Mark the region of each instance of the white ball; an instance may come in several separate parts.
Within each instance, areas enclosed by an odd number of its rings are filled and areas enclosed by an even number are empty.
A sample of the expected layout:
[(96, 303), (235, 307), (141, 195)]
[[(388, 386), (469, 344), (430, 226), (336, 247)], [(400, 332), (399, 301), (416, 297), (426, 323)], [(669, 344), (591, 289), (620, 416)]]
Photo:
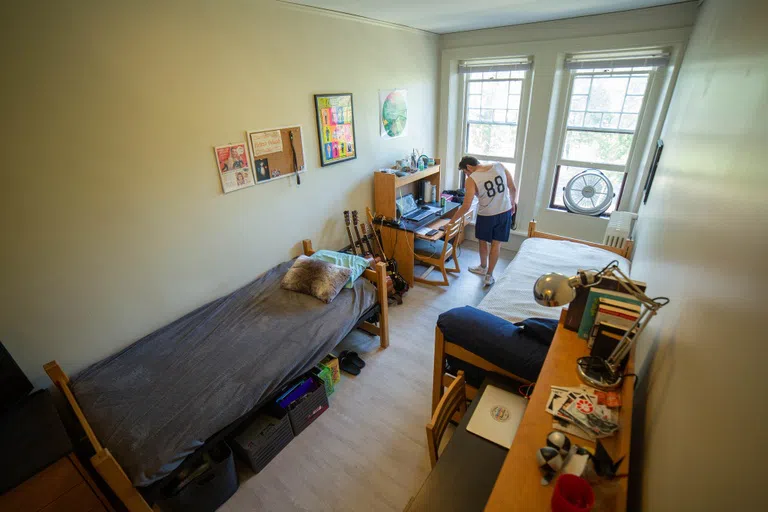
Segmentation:
[(563, 458), (569, 453), (571, 448), (571, 444), (570, 440), (563, 432), (557, 431), (553, 431), (548, 434), (546, 442), (547, 446), (556, 449)]
[(537, 461), (539, 465), (539, 468), (545, 476), (552, 476), (560, 470), (563, 464), (563, 459), (559, 453), (558, 450), (550, 447), (542, 447), (537, 452)]

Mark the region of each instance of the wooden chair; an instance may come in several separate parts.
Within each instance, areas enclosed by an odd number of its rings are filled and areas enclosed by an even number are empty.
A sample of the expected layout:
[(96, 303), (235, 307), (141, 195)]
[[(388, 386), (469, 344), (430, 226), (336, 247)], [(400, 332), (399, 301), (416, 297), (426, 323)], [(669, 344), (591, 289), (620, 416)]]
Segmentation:
[(434, 468), (439, 457), (438, 450), (441, 440), (454, 413), (458, 411), (458, 420), (465, 414), (467, 400), (464, 373), (463, 371), (459, 371), (457, 376), (445, 392), (433, 414), (430, 422), (426, 427), (429, 454), (432, 468)]
[[(446, 340), (440, 328), (436, 325), (435, 332), (434, 367), (433, 380), (432, 411), (436, 410), (444, 392), (444, 387), (452, 385), (457, 378), (446, 372), (447, 355), (457, 359), (487, 372), (495, 373), (524, 384), (532, 384), (530, 381), (514, 374), (490, 362), (454, 343)], [(476, 396), (478, 389), (465, 382), (465, 392), (469, 400), (473, 400)]]
[[(449, 284), (447, 272), (460, 272), (460, 268), (455, 247), (455, 243), (461, 230), (462, 220), (460, 219), (444, 226), (444, 236), (442, 240), (431, 241), (418, 238), (414, 238), (414, 258), (418, 261), (429, 265), (430, 269), (419, 277), (415, 277), (414, 280), (421, 283), (443, 286), (451, 285)], [(443, 281), (435, 281), (426, 279), (426, 277), (432, 269), (432, 267), (436, 267), (440, 269), (443, 277)], [(454, 262), (454, 268), (446, 268), (446, 262), (452, 258)]]
[(466, 232), (467, 226), (471, 223), (472, 219), (474, 213), (473, 210), (469, 210), (461, 219), (461, 229), (455, 245), (458, 249), (462, 244), (466, 237)]

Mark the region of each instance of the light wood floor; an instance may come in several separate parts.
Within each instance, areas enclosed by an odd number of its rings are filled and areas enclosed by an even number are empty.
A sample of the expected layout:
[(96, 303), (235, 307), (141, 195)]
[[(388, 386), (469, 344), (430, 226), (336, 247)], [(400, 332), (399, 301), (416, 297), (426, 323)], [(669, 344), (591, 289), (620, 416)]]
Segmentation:
[[(481, 277), (467, 272), (467, 267), (479, 263), (476, 246), (467, 240), (460, 255), (461, 275), (449, 277), (452, 286), (444, 288), (418, 284), (408, 292), (403, 305), (390, 308), (391, 346), (385, 350), (379, 350), (378, 339), (357, 331), (349, 335), (339, 348), (355, 348), (368, 363), (359, 377), (344, 375), (330, 399), (330, 409), (294, 440), (257, 476), (240, 463), (240, 489), (220, 510), (227, 512), (259, 510), (270, 511), (402, 511), (412, 496), (417, 492), (430, 470), (429, 458), (426, 449), (425, 425), (429, 419), (435, 326), (438, 315), (454, 307), (478, 304), (488, 289), (483, 289)], [(494, 275), (500, 276), (515, 253), (503, 251)]]

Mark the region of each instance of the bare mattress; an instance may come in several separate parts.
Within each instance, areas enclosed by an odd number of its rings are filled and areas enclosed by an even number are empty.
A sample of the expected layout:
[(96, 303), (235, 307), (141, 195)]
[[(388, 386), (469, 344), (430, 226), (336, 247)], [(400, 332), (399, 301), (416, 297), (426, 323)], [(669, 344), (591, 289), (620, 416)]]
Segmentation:
[(280, 289), (281, 280), (293, 262), (288, 261), (270, 270), (249, 284), (229, 295), (216, 300), (157, 330), (113, 356), (91, 366), (72, 380), (74, 394), (101, 443), (110, 450), (136, 486), (146, 486), (168, 475), (211, 436), (235, 421), (274, 394), (278, 389), (316, 364), (354, 328), (361, 316), (376, 303), (375, 287), (364, 278), (359, 278), (351, 289), (343, 289), (329, 305), (307, 295)]

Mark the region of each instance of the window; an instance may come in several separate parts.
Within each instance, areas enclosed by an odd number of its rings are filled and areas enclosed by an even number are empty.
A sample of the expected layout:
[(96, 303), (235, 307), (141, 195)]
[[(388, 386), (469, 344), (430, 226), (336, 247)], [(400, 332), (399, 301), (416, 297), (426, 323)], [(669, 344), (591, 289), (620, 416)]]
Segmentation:
[[(530, 63), (528, 59), (505, 59), (507, 60), (464, 62), (460, 67), (460, 72), (465, 76), (466, 86), (463, 144), (463, 153), (474, 156), (482, 161), (502, 161), (514, 176), (516, 164), (519, 160), (521, 132), (518, 128), (520, 119), (524, 117), (526, 82)], [(461, 186), (465, 179), (462, 174)]]
[(620, 202), (630, 168), (632, 153), (636, 144), (636, 135), (646, 108), (646, 99), (657, 66), (666, 62), (663, 56), (650, 56), (604, 60), (580, 60), (576, 58), (567, 59), (566, 64), (570, 77), (564, 127), (550, 203), (551, 208), (565, 209), (563, 190), (570, 179), (586, 169), (598, 169), (605, 175), (613, 186), (613, 200), (606, 213), (614, 211)]

